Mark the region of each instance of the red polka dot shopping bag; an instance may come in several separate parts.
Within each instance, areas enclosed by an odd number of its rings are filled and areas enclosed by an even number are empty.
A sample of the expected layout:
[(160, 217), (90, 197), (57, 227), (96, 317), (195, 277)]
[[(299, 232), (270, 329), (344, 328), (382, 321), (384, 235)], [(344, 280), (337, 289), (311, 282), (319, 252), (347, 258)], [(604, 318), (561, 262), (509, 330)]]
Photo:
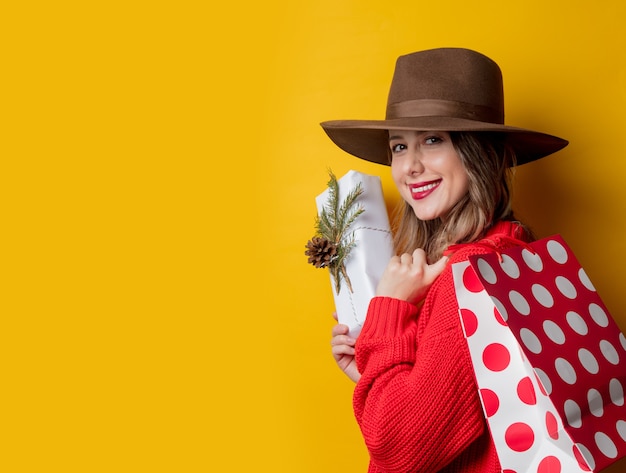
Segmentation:
[(623, 399), (626, 386), (626, 339), (612, 318), (577, 259), (561, 236), (553, 236), (527, 245), (514, 247), (504, 252), (473, 256), (468, 261), (454, 264), (452, 268), (461, 319), (471, 355), (482, 404), (504, 473), (538, 472), (545, 473), (598, 472), (626, 455), (626, 407)]

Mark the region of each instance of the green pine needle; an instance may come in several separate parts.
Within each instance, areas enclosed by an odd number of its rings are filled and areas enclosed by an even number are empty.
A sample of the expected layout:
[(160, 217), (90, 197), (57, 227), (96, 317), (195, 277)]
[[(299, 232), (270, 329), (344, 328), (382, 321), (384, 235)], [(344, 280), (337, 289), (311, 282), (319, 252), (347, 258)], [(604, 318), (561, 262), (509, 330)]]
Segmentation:
[(344, 279), (352, 292), (350, 280), (345, 272), (345, 262), (351, 251), (356, 246), (354, 232), (350, 232), (350, 228), (359, 216), (364, 212), (364, 208), (359, 204), (357, 206), (357, 200), (363, 193), (362, 183), (358, 183), (348, 194), (343, 202), (339, 202), (339, 186), (336, 176), (329, 170), (330, 179), (328, 183), (328, 199), (315, 223), (317, 236), (333, 242), (337, 245), (337, 255), (328, 267), (335, 281), (335, 287), (337, 294), (340, 289), (340, 281)]

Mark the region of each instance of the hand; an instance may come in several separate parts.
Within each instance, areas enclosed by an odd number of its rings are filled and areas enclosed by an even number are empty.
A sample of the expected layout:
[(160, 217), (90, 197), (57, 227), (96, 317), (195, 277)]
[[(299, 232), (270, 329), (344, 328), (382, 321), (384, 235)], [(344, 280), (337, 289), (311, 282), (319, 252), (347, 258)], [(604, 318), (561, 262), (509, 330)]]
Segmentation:
[(448, 258), (445, 256), (436, 262), (430, 265), (428, 264), (425, 252), (421, 249), (416, 249), (412, 255), (406, 253), (399, 256), (392, 257), (382, 276), (377, 288), (376, 295), (381, 296), (391, 297), (417, 304), (425, 297), (426, 293), (434, 281), (445, 268)]
[[(332, 330), (332, 336), (331, 343), (333, 356), (338, 366), (350, 379), (356, 383), (361, 377), (356, 366), (355, 356), (355, 347), (356, 340), (348, 335), (349, 327), (343, 324), (336, 324)], [(336, 311), (333, 315), (334, 319), (337, 320)]]

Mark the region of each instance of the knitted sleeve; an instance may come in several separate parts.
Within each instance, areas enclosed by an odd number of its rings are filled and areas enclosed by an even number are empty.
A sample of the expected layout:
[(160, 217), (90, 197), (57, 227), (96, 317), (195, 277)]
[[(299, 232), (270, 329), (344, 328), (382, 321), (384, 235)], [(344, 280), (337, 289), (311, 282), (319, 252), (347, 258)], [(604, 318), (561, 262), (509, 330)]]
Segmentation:
[(471, 361), (460, 323), (451, 270), (449, 265), (431, 288), (417, 317), (418, 308), (404, 301), (383, 297), (376, 297), (371, 301), (367, 317), (356, 346), (356, 362), (362, 376), (354, 392), (354, 411), (370, 454), (372, 466), (369, 471), (400, 472), (437, 472), (450, 463), (484, 433), (485, 424), (476, 388)]

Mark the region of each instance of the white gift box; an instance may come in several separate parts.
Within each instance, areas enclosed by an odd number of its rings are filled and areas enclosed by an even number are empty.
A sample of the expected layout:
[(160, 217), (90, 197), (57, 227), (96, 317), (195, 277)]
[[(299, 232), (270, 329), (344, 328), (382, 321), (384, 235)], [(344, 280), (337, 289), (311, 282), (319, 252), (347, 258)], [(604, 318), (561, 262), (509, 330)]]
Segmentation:
[[(354, 237), (355, 244), (345, 262), (346, 271), (350, 280), (353, 292), (349, 288), (345, 281), (341, 281), (339, 294), (335, 290), (335, 282), (331, 273), (331, 283), (339, 323), (347, 325), (350, 329), (350, 335), (354, 337), (358, 336), (365, 319), (369, 303), (375, 292), (379, 280), (390, 259), (393, 255), (393, 247), (387, 211), (383, 195), (380, 177), (365, 174), (351, 170), (338, 180), (339, 192), (339, 201), (343, 202), (347, 195), (361, 183), (363, 191), (354, 204), (361, 206), (364, 210), (349, 228), (348, 235)], [(319, 215), (327, 204), (329, 193), (328, 189), (315, 198)]]

